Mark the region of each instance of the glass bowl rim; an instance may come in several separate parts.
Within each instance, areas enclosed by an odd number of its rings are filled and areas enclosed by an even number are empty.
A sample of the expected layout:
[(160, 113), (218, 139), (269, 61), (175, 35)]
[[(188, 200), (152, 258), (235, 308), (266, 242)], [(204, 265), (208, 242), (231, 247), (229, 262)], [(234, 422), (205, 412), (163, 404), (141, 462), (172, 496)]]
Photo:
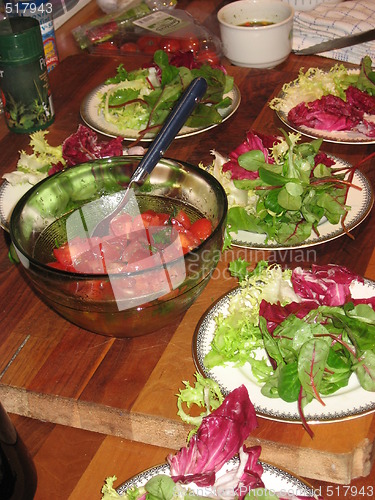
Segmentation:
[[(20, 253), (26, 259), (34, 266), (54, 275), (69, 278), (73, 278), (78, 281), (89, 280), (103, 280), (109, 277), (124, 276), (132, 277), (162, 269), (160, 265), (140, 270), (127, 272), (115, 273), (83, 273), (67, 271), (52, 267), (39, 261), (29, 254), (18, 244), (17, 240), (14, 236), (14, 226), (18, 217), (29, 197), (43, 185), (61, 176), (65, 175), (74, 168), (87, 165), (108, 164), (116, 162), (114, 161), (129, 163), (133, 161), (139, 161), (143, 157), (139, 155), (123, 155), (97, 159), (78, 164), (55, 173), (43, 179), (29, 189), (17, 202), (12, 212), (10, 219), (9, 230), (11, 241), (15, 248), (17, 255)], [(214, 238), (222, 225), (225, 224), (228, 208), (228, 200), (224, 188), (216, 178), (204, 169), (184, 161), (169, 157), (162, 157), (158, 163), (169, 162), (192, 171), (201, 176), (213, 186), (216, 192), (220, 192), (222, 196), (224, 205), (222, 215), (217, 225), (208, 238), (204, 240), (196, 247), (187, 253), (169, 262), (168, 265), (172, 265), (185, 258), (200, 251), (201, 247)]]

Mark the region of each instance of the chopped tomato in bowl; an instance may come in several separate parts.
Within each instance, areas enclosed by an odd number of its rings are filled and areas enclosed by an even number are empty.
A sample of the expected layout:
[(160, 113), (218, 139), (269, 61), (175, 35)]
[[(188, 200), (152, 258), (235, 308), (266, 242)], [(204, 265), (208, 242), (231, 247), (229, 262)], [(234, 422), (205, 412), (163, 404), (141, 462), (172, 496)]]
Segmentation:
[(132, 337), (152, 332), (177, 320), (196, 299), (209, 281), (221, 255), (227, 210), (226, 194), (220, 184), (204, 170), (176, 160), (164, 159), (160, 161), (144, 184), (135, 188), (134, 197), (121, 213), (112, 219), (107, 234), (100, 237), (92, 236), (92, 231), (101, 219), (112, 213), (141, 157), (124, 156), (84, 163), (50, 176), (29, 191), (15, 207), (10, 223), (10, 235), (28, 281), (44, 302), (69, 321), (87, 330), (104, 335), (118, 337)]

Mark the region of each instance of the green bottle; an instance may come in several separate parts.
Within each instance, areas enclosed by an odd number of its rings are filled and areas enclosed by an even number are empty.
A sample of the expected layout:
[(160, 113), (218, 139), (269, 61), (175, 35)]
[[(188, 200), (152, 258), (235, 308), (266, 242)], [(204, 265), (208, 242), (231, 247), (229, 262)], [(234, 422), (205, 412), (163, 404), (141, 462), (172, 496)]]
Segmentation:
[(0, 86), (5, 118), (9, 129), (17, 133), (30, 133), (47, 128), (54, 120), (54, 113), (42, 38), (39, 23), (36, 19), (29, 17), (15, 17), (0, 21)]

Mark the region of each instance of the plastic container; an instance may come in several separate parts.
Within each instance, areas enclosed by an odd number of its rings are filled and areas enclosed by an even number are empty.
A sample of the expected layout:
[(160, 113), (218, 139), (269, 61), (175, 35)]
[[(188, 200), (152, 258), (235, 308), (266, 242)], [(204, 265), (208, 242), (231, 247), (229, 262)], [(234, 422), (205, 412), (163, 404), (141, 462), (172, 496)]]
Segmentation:
[(28, 133), (47, 128), (54, 120), (54, 112), (40, 28), (37, 20), (30, 17), (15, 17), (0, 21), (0, 86), (5, 118), (9, 129), (17, 133)]
[(9, 16), (31, 17), (35, 19), (39, 22), (43, 43), (47, 67), (47, 71), (51, 71), (59, 63), (58, 53), (53, 21), (53, 5), (51, 1), (45, 0), (33, 0), (33, 2), (17, 2), (13, 1), (11, 12), (7, 12)]
[[(134, 4), (139, 3), (139, 0), (97, 0), (98, 6), (107, 14), (131, 8)], [(174, 8), (177, 4), (177, 0), (142, 0), (153, 10)]]
[(85, 24), (79, 26), (72, 31), (74, 38), (82, 50), (98, 44), (105, 42), (122, 31), (132, 27), (132, 22), (149, 14), (153, 11), (144, 0), (132, 1), (125, 9), (108, 14), (107, 15)]
[[(77, 28), (72, 32), (81, 49), (85, 49), (92, 53), (102, 55), (142, 54), (153, 55), (156, 50), (161, 49), (172, 55), (182, 52), (193, 52), (195, 60), (197, 64), (207, 63), (205, 64), (219, 65), (222, 54), (222, 48), (220, 39), (199, 23), (186, 11), (178, 9), (168, 9), (164, 10), (145, 11), (143, 15), (136, 18), (128, 19), (124, 23), (119, 16), (106, 16), (106, 22), (97, 25), (96, 29), (87, 29), (91, 26), (84, 25)], [(148, 9), (147, 4), (143, 4)]]

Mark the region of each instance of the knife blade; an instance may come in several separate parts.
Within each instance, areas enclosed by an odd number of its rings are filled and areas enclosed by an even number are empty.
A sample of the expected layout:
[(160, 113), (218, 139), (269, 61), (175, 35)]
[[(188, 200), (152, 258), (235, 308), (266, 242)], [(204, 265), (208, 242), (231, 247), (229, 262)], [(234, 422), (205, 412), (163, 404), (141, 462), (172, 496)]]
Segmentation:
[(322, 42), (318, 44), (302, 49), (298, 50), (294, 50), (293, 53), (299, 55), (311, 55), (336, 49), (347, 47), (358, 44), (367, 42), (375, 39), (375, 28), (367, 31), (351, 35), (340, 37)]

